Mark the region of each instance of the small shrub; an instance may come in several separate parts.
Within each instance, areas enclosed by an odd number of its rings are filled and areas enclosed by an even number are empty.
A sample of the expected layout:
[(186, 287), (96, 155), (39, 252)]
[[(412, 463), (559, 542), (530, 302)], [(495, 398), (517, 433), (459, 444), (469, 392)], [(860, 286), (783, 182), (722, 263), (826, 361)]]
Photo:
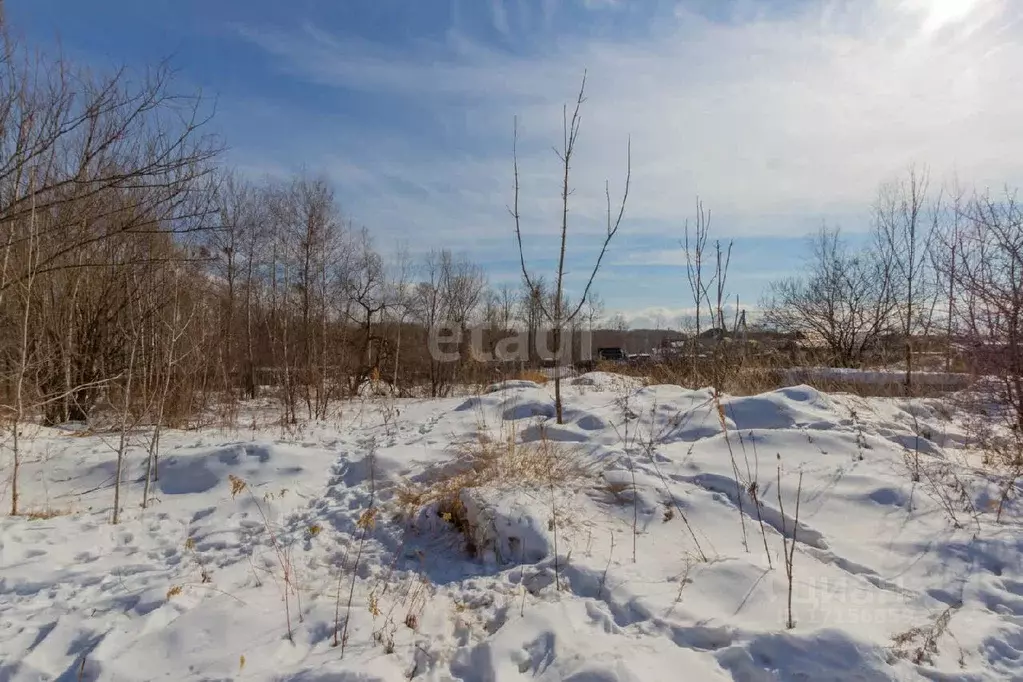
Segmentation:
[(947, 633), (950, 620), (961, 604), (950, 606), (936, 616), (930, 624), (920, 627), (915, 627), (893, 636), (893, 645), (888, 651), (890, 660), (901, 659), (911, 660), (915, 665), (933, 664), (933, 657), (938, 654), (938, 644), (941, 638)]

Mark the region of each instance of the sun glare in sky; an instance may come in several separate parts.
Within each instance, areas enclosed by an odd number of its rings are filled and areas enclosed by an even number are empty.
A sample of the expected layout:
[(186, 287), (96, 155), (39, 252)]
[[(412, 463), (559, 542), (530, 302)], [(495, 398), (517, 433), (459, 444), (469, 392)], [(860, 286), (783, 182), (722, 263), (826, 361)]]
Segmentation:
[(979, 11), (992, 6), (1002, 0), (903, 0), (903, 6), (910, 11), (922, 15), (923, 19), (922, 28), (923, 32), (930, 34), (951, 26), (965, 22)]

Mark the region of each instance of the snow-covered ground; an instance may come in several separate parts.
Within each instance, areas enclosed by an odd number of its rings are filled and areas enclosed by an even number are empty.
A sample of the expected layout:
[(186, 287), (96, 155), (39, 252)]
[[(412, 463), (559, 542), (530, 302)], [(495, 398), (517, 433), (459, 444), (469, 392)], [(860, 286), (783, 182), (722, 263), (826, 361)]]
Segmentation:
[[(972, 456), (956, 414), (939, 402), (829, 396), (803, 386), (715, 403), (712, 394), (595, 373), (566, 380), (564, 426), (553, 423), (553, 388), (515, 381), (469, 398), (406, 401), (376, 398), (349, 405), (336, 423), (305, 424), (283, 434), (279, 428), (167, 432), (154, 505), (141, 510), (142, 451), (132, 452), (122, 522), (111, 526), (114, 436), (34, 428), (23, 476), (22, 508), (54, 517), (0, 519), (0, 681), (273, 680), (572, 680), (576, 682), (708, 680), (1023, 680), (1023, 530), (1015, 501), (994, 521), (1000, 485)], [(572, 471), (550, 464), (548, 479), (504, 469), (478, 489), (461, 492), (458, 519), (434, 503), (412, 514), (397, 504), (456, 472), (455, 456), (510, 436), (523, 448), (544, 448)], [(789, 593), (785, 550), (793, 541), (791, 607), (794, 628), (787, 628)]]
[[(904, 381), (905, 369), (877, 369), (871, 370), (829, 367), (793, 367), (783, 371), (789, 383), (808, 382), (818, 384), (822, 382), (840, 382), (856, 384), (883, 385), (899, 385)], [(976, 378), (966, 373), (952, 373), (933, 371), (914, 371), (911, 376), (915, 386), (941, 387), (947, 390), (956, 389), (966, 389)]]

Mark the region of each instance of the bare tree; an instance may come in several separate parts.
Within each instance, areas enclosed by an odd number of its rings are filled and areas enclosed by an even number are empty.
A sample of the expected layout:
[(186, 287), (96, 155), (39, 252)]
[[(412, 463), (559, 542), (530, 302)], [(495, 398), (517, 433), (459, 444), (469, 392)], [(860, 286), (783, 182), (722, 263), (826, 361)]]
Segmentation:
[[(706, 281), (704, 272), (707, 243), (710, 232), (710, 213), (704, 210), (702, 202), (697, 197), (695, 223), (691, 233), (689, 219), (685, 223), (682, 245), (686, 260), (686, 273), (694, 303), (694, 320), (695, 326), (694, 335), (698, 338), (702, 332), (701, 321), (701, 311), (705, 301), (710, 309), (709, 296), (709, 289), (711, 282)], [(693, 352), (693, 361), (695, 368), (696, 356), (696, 347), (694, 343)]]
[(595, 292), (591, 292), (587, 299), (584, 315), (588, 331), (592, 333), (600, 323), (605, 313), (605, 304), (601, 297)]
[(544, 333), (542, 326), (544, 317), (544, 313), (542, 308), (543, 302), (548, 296), (546, 283), (542, 277), (535, 277), (532, 281), (524, 286), (519, 301), (519, 319), (525, 324), (527, 340), (526, 358), (527, 364), (531, 365), (537, 358), (536, 352), (540, 335)]
[(386, 310), (388, 303), (387, 279), (383, 259), (373, 248), (371, 235), (363, 229), (356, 237), (352, 246), (351, 265), (343, 283), (344, 293), (353, 305), (348, 317), (360, 327), (359, 366), (350, 378), (350, 389), (353, 394), (371, 375), (374, 369), (379, 367), (379, 357), (375, 361), (373, 353), (374, 343), (380, 340), (374, 333), (374, 323)]
[(945, 272), (960, 292), (956, 318), (966, 336), (971, 362), (976, 374), (994, 379), (998, 401), (1010, 410), (1012, 427), (1023, 434), (1023, 210), (1014, 193), (1008, 193), (998, 200), (988, 196), (976, 197), (966, 208), (966, 224), (959, 230), (958, 253), (955, 269)]
[(312, 414), (317, 420), (326, 418), (332, 393), (329, 375), (330, 358), (329, 321), (329, 298), (336, 289), (336, 282), (344, 280), (349, 261), (344, 248), (344, 229), (331, 188), (325, 178), (302, 178), (297, 186), (299, 214), (304, 223), (303, 254), (308, 249), (310, 253), (304, 257), (304, 269), (309, 271), (308, 286), (311, 291), (308, 313), (304, 312), (306, 344), (311, 356), (307, 382), (316, 388)]
[(0, 68), (0, 224), (5, 225), (5, 252), (0, 291), (22, 286), (27, 277), (36, 279), (33, 307), (47, 306), (30, 333), (40, 364), (32, 379), (49, 422), (86, 418), (105, 372), (115, 374), (118, 349), (113, 339), (116, 317), (126, 315), (127, 298), (112, 285), (121, 281), (107, 266), (189, 258), (179, 246), (190, 234), (209, 228), (213, 163), (220, 147), (202, 133), (204, 104), (199, 99), (172, 94), (169, 68), (164, 65), (135, 79), (123, 70), (101, 78), (73, 67), (62, 57), (50, 58), (15, 47), (3, 33)]
[[(609, 182), (604, 185), (607, 205), (606, 220), (606, 233), (598, 255), (577, 304), (566, 306), (565, 265), (567, 248), (569, 199), (571, 193), (570, 176), (573, 156), (580, 129), (580, 111), (585, 98), (586, 76), (584, 72), (581, 87), (570, 119), (567, 105), (563, 109), (563, 136), (562, 147), (555, 151), (562, 167), (561, 194), (560, 241), (558, 265), (554, 280), (553, 309), (543, 305), (544, 315), (552, 327), (555, 362), (554, 376), (556, 417), (559, 424), (563, 423), (563, 408), (561, 392), (561, 369), (562, 335), (565, 327), (573, 321), (583, 308), (603, 258), (611, 241), (619, 229), (625, 210), (631, 178), (631, 139), (628, 145), (626, 178), (621, 201), (617, 213), (612, 213)], [(523, 277), (530, 290), (534, 288), (534, 278), (527, 267), (524, 251), (519, 208), (519, 174), (517, 148), (517, 124), (516, 120), (514, 154), (514, 200), (511, 212), (514, 219)]]
[(497, 324), (498, 328), (503, 332), (510, 330), (514, 319), (515, 301), (516, 296), (514, 287), (508, 284), (504, 284), (497, 290), (496, 303), (498, 315)]
[(111, 522), (115, 525), (119, 523), (121, 507), (121, 488), (125, 463), (132, 424), (132, 405), (134, 382), (136, 375), (136, 363), (139, 353), (139, 343), (138, 330), (131, 330), (129, 357), (122, 397), (121, 416), (119, 428), (119, 438), (116, 453), (116, 460), (112, 517)]
[[(35, 270), (37, 258), (37, 249), (35, 241), (36, 229), (36, 214), (34, 210), (30, 213), (25, 271), (28, 273), (22, 277), (21, 286), (22, 311), (21, 311), (15, 382), (14, 406), (12, 424), (12, 451), (13, 456), (11, 480), (11, 515), (17, 515), (19, 511), (19, 480), (22, 455), (20, 439), (22, 424), (26, 417), (25, 400), (25, 382), (29, 360), (29, 331), (31, 327), (32, 305), (32, 288), (36, 277)], [(6, 276), (6, 253), (4, 274)], [(8, 240), (8, 254), (10, 248)]]
[(167, 411), (167, 406), (174, 375), (179, 365), (188, 354), (181, 354), (179, 348), (199, 306), (199, 302), (195, 302), (189, 315), (183, 315), (180, 288), (182, 273), (180, 268), (174, 268), (168, 283), (173, 299), (169, 318), (161, 325), (159, 337), (163, 340), (161, 351), (163, 358), (154, 358), (152, 363), (162, 370), (162, 384), (158, 389), (155, 408), (154, 422), (148, 449), (142, 503), (143, 510), (148, 506), (152, 482), (158, 480), (160, 444)]
[(831, 355), (830, 360), (843, 368), (859, 364), (868, 350), (876, 347), (883, 336), (888, 333), (895, 305), (889, 278), (892, 270), (869, 251), (851, 253), (841, 238), (839, 231), (824, 227), (811, 239), (811, 256), (807, 263), (808, 273), (803, 277), (787, 278), (771, 283), (768, 295), (763, 302), (765, 322), (785, 332), (797, 332), (823, 343)]
[[(442, 266), (442, 255), (437, 252), (432, 252), (425, 257), (421, 267), (420, 280), (415, 286), (413, 292), (413, 315), (428, 336), (438, 333), (445, 319)], [(440, 361), (432, 356), (428, 359), (430, 390), (431, 396), (436, 397), (441, 394), (443, 383), (443, 366)]]
[(608, 322), (609, 327), (613, 330), (623, 334), (628, 331), (630, 327), (630, 323), (623, 313), (619, 312), (613, 315)]
[[(211, 181), (212, 163), (220, 150), (215, 140), (202, 135), (204, 103), (200, 100), (170, 93), (170, 69), (165, 65), (144, 75), (140, 82), (132, 81), (123, 70), (100, 80), (73, 68), (61, 58), (50, 60), (21, 56), (9, 48), (5, 35), (0, 89), (0, 222), (8, 223), (26, 218), (34, 210), (47, 216), (37, 237), (46, 248), (39, 253), (38, 274), (71, 267), (99, 267), (103, 259), (75, 261), (71, 256), (91, 245), (124, 233), (140, 234), (157, 230), (184, 233), (207, 227), (203, 219), (211, 212), (209, 195), (196, 191)], [(26, 275), (11, 269), (3, 286), (10, 287)], [(104, 220), (116, 211), (120, 218), (113, 226)], [(89, 220), (83, 221), (79, 207), (90, 207)], [(103, 198), (115, 195), (119, 201), (104, 204)], [(12, 245), (22, 244), (27, 237), (14, 237)]]
[(262, 293), (263, 286), (261, 273), (266, 257), (265, 251), (269, 229), (267, 224), (270, 219), (268, 196), (264, 189), (246, 193), (245, 207), (239, 219), (242, 234), (244, 278), (244, 336), (245, 354), (244, 389), (249, 398), (257, 398), (258, 386), (256, 371), (257, 308), (263, 304)]
[[(454, 343), (456, 348), (444, 350), (444, 354), (463, 359), (467, 357), (465, 333), (467, 326), (482, 302), (486, 286), (486, 282), (481, 269), (464, 257), (457, 257), (448, 250), (433, 252), (425, 258), (421, 272), (421, 280), (414, 288), (414, 316), (423, 328), (430, 340), (429, 376), (431, 395), (435, 397), (447, 394), (459, 363), (447, 357), (438, 357), (435, 352), (442, 341), (447, 347)], [(445, 331), (453, 332), (451, 340), (442, 339)]]
[(912, 384), (914, 335), (929, 332), (935, 308), (937, 293), (930, 271), (930, 252), (934, 224), (939, 214), (936, 208), (928, 206), (928, 173), (910, 169), (905, 179), (889, 183), (881, 188), (875, 207), (875, 238), (877, 253), (882, 264), (889, 272), (886, 279), (890, 280), (895, 313), (899, 320), (904, 352), (905, 374), (904, 384), (907, 394), (912, 393)]
[(958, 308), (956, 304), (958, 264), (961, 257), (960, 249), (964, 225), (966, 221), (964, 193), (959, 186), (955, 185), (952, 190), (950, 201), (941, 207), (942, 218), (936, 228), (929, 255), (932, 269), (935, 273), (935, 286), (945, 298), (944, 312), (945, 373), (951, 372), (954, 346), (954, 336), (957, 324)]
[[(222, 284), (222, 297), (223, 343), (218, 347), (224, 384), (230, 389), (240, 377), (243, 394), (253, 398), (256, 393), (253, 342), (253, 297), (266, 217), (263, 208), (264, 195), (261, 189), (228, 171), (217, 189), (218, 228), (209, 232), (210, 266)], [(243, 328), (241, 335), (244, 348), (238, 349), (238, 319), (239, 307), (242, 316)]]
[(279, 206), (280, 191), (274, 187), (268, 194), (268, 198), (274, 218), (267, 236), (269, 244), (268, 273), (269, 298), (265, 320), (266, 333), (268, 341), (270, 359), (275, 369), (279, 371), (282, 386), (281, 399), (282, 412), (281, 419), (283, 424), (293, 424), (297, 421), (296, 408), (296, 397), (293, 381), (293, 370), (291, 366), (290, 347), (291, 342), (289, 321), (290, 267), (286, 245), (286, 240), (277, 218), (281, 210)]
[(399, 387), (399, 371), (402, 346), (402, 334), (403, 328), (413, 309), (413, 283), (414, 263), (406, 245), (400, 244), (396, 250), (391, 268), (392, 272), (388, 288), (388, 307), (395, 325), (394, 358), (392, 378), (392, 386)]
[[(698, 376), (698, 360), (700, 355), (702, 340), (701, 312), (705, 306), (708, 321), (714, 333), (712, 340), (715, 360), (712, 364), (712, 383), (719, 389), (724, 380), (721, 370), (725, 368), (721, 361), (722, 343), (725, 339), (728, 326), (726, 320), (727, 279), (734, 243), (731, 239), (724, 245), (716, 239), (711, 253), (708, 248), (708, 242), (711, 231), (711, 213), (705, 210), (702, 201), (697, 197), (695, 221), (691, 228), (689, 220), (685, 222), (682, 245), (685, 256), (687, 279), (695, 306), (694, 313), (694, 338), (691, 344), (691, 359), (694, 376)], [(738, 324), (733, 324), (733, 332)]]

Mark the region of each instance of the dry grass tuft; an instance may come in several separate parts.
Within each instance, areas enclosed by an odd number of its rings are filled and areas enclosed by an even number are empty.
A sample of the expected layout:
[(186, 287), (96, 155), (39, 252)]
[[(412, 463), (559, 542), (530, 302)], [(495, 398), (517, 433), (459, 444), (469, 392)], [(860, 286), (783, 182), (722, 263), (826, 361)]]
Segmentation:
[(471, 539), (474, 535), (466, 516), (466, 510), (462, 500), (462, 491), (475, 488), (487, 488), (499, 490), (569, 488), (591, 479), (594, 474), (594, 467), (585, 462), (580, 453), (548, 439), (527, 443), (519, 442), (513, 433), (504, 433), (500, 439), (494, 439), (482, 430), (474, 439), (454, 446), (456, 456), (454, 462), (436, 470), (422, 482), (405, 484), (397, 489), (396, 499), (407, 515), (412, 516), (425, 507), (435, 505), (439, 516), (453, 525), (469, 539), (469, 553), (475, 553)]
[(598, 486), (598, 491), (603, 492), (620, 504), (625, 504), (633, 500), (631, 483), (623, 480), (617, 480), (613, 481), (604, 479), (601, 485)]
[(542, 385), (546, 384), (550, 379), (542, 372), (538, 370), (523, 370), (515, 375), (512, 379), (519, 380), (530, 381)]
[(233, 475), (228, 476), (231, 487), (231, 497), (233, 499), (240, 493), (246, 489), (247, 485), (243, 480)]
[(953, 615), (961, 608), (961, 604), (955, 604), (948, 607), (934, 618), (932, 622), (925, 626), (912, 628), (893, 636), (893, 646), (888, 650), (889, 660), (902, 659), (910, 660), (917, 665), (933, 665), (933, 659), (939, 652), (939, 642), (948, 631), (948, 625)]
[(45, 508), (29, 510), (24, 512), (20, 515), (30, 520), (48, 520), (58, 517), (71, 515), (72, 511), (68, 508), (59, 508), (45, 507)]

